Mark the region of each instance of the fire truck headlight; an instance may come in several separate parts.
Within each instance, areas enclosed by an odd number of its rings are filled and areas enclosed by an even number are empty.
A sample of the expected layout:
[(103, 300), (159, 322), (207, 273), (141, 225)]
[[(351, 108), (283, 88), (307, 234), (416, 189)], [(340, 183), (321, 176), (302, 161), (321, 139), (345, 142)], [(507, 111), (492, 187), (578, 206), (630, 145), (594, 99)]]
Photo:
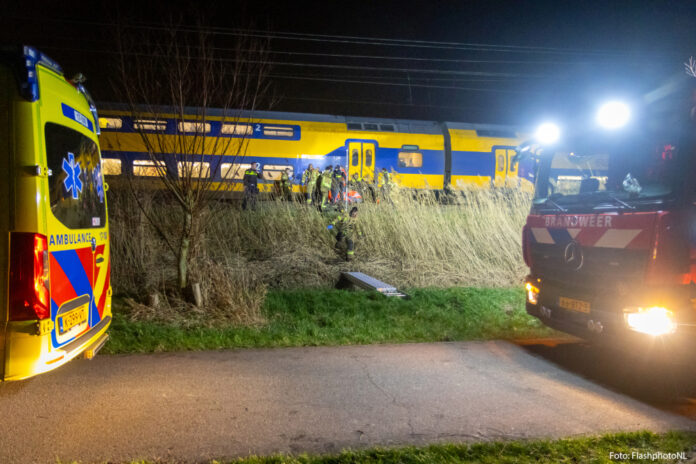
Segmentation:
[(596, 121), (602, 127), (608, 129), (617, 129), (626, 125), (630, 118), (630, 109), (628, 105), (619, 101), (610, 101), (601, 106), (597, 112)]
[(535, 137), (537, 141), (543, 145), (551, 145), (558, 141), (560, 137), (560, 128), (555, 124), (548, 122), (540, 125), (537, 129), (535, 133)]
[(525, 286), (525, 287), (527, 294), (527, 301), (530, 303), (534, 305), (538, 304), (539, 289), (535, 286), (528, 282), (527, 282)]
[(628, 309), (625, 315), (627, 325), (633, 330), (638, 332), (656, 336), (671, 334), (676, 331), (677, 325), (674, 320), (673, 313), (667, 309), (662, 307), (652, 307), (650, 308), (632, 308)]

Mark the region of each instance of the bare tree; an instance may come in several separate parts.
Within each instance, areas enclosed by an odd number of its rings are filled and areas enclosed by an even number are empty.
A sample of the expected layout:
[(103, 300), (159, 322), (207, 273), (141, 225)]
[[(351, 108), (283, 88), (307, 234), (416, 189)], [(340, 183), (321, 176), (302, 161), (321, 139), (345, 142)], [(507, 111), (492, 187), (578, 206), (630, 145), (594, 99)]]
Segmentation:
[[(142, 30), (122, 28), (118, 36), (118, 79), (116, 86), (122, 99), (127, 105), (131, 118), (150, 159), (146, 169), (150, 169), (175, 201), (180, 213), (177, 232), (167, 231), (138, 203), (151, 224), (167, 244), (177, 262), (178, 287), (183, 291), (189, 284), (189, 260), (205, 226), (204, 212), (231, 186), (224, 181), (236, 177), (239, 163), (232, 163), (233, 168), (222, 171), (218, 156), (228, 157), (225, 163), (244, 155), (252, 129), (251, 115), (267, 92), (268, 61), (266, 44), (252, 39), (240, 38), (225, 47), (215, 47), (212, 35), (202, 26), (191, 27), (173, 23), (169, 27)], [(214, 181), (218, 173), (222, 176), (224, 182)], [(138, 201), (136, 191), (130, 188)]]
[(684, 63), (686, 73), (690, 76), (695, 77), (696, 77), (696, 59), (693, 58), (695, 57), (690, 57), (688, 62)]

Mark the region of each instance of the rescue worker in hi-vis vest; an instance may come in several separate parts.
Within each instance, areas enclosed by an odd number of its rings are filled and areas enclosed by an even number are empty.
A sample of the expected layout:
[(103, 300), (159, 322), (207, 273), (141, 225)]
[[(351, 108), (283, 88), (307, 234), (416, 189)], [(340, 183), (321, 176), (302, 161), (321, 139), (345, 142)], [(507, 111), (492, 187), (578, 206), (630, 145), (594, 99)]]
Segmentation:
[(365, 193), (364, 189), (363, 180), (357, 172), (351, 176), (349, 183), (349, 188), (353, 190), (357, 191), (361, 198), (365, 199)]
[(312, 204), (315, 189), (317, 180), (319, 176), (318, 170), (314, 169), (313, 165), (309, 164), (308, 168), (303, 173), (301, 181), (305, 188), (305, 196), (307, 204)]
[(333, 181), (332, 170), (332, 166), (330, 165), (325, 168), (325, 171), (321, 174), (320, 179), (321, 202), (319, 206), (320, 211), (323, 211), (327, 207), (329, 200), (329, 193), (332, 187)]
[(290, 169), (286, 168), (281, 174), (280, 180), (280, 184), (282, 199), (286, 201), (291, 201), (291, 194), (292, 186), (290, 178)]
[(391, 176), (389, 172), (383, 167), (380, 172), (378, 178), (378, 186), (380, 194), (380, 198), (385, 201), (389, 200), (390, 196), (391, 186), (392, 188), (391, 180)]
[(242, 205), (242, 209), (250, 209), (254, 210), (256, 208), (256, 204), (259, 191), (258, 186), (258, 180), (263, 178), (260, 168), (260, 164), (256, 161), (250, 168), (246, 170), (243, 178), (244, 194), (244, 199)]
[(333, 174), (331, 199), (333, 204), (345, 199), (346, 181), (347, 175), (344, 168), (338, 164), (334, 169)]
[(321, 199), (320, 186), (321, 171), (318, 167), (314, 167), (314, 180), (315, 178), (314, 185), (312, 195), (313, 201), (315, 204), (319, 204)]
[(362, 230), (357, 221), (358, 209), (357, 207), (353, 207), (348, 215), (341, 214), (328, 225), (326, 229), (331, 230), (335, 228), (336, 232), (336, 243), (337, 249), (344, 241), (346, 249), (346, 260), (349, 261), (354, 258), (355, 240), (356, 236), (362, 236)]

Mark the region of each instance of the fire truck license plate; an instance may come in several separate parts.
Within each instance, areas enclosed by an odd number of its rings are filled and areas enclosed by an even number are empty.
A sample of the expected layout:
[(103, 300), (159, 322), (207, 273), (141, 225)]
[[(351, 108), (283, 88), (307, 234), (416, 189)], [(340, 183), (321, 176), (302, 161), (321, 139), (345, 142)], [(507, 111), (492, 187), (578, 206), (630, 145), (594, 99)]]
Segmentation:
[(585, 301), (568, 298), (564, 297), (559, 297), (559, 306), (565, 309), (585, 313), (590, 313), (590, 303)]
[(62, 316), (59, 325), (59, 333), (63, 334), (69, 331), (73, 327), (80, 324), (86, 322), (87, 318), (87, 313), (88, 305), (83, 305), (69, 312)]

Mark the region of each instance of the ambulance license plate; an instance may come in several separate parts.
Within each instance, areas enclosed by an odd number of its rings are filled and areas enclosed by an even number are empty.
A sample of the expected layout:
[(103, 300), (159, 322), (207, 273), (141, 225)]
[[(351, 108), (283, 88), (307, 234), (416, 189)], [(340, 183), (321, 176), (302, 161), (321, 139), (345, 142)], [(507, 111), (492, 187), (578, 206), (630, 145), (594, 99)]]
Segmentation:
[(75, 309), (70, 311), (63, 315), (59, 319), (59, 332), (61, 335), (67, 332), (72, 328), (76, 326), (84, 323), (87, 321), (88, 311), (88, 305), (86, 304)]
[(565, 309), (585, 313), (590, 313), (590, 303), (585, 301), (568, 298), (564, 297), (559, 297), (559, 306)]

